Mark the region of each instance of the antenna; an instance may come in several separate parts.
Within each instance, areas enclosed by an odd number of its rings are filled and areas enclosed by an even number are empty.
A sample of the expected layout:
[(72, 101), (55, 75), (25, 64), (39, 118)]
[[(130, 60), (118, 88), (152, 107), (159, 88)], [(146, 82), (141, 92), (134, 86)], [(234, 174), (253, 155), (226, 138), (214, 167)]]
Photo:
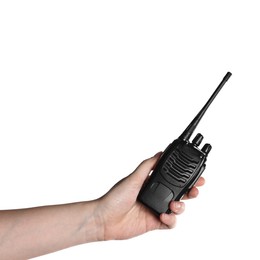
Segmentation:
[(191, 122), (188, 126), (180, 136), (179, 139), (186, 141), (189, 140), (189, 139), (200, 121), (203, 116), (212, 102), (215, 98), (224, 85), (228, 80), (231, 77), (232, 73), (228, 72), (227, 72), (223, 79), (218, 86), (212, 95), (204, 106), (196, 116)]

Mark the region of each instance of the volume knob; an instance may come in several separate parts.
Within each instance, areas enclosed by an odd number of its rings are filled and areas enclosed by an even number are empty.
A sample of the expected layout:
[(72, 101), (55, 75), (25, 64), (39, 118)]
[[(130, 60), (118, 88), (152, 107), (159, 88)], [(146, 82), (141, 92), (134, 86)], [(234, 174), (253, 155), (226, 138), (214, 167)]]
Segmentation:
[(199, 146), (201, 143), (203, 139), (203, 138), (202, 134), (198, 133), (195, 137), (192, 142), (194, 146)]

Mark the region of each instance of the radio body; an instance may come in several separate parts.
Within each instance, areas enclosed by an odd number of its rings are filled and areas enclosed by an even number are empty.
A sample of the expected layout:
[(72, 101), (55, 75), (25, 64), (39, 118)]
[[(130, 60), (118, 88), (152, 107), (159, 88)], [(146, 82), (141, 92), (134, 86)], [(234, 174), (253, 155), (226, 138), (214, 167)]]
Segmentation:
[(199, 147), (204, 137), (198, 133), (191, 143), (189, 140), (199, 122), (210, 105), (221, 89), (232, 74), (228, 72), (210, 98), (197, 115), (188, 126), (182, 134), (167, 147), (161, 156), (156, 166), (148, 180), (142, 188), (138, 196), (138, 200), (151, 209), (158, 215), (165, 212), (170, 214), (169, 203), (173, 200), (180, 200), (184, 194), (188, 192), (192, 188), (205, 169), (207, 157), (212, 147), (207, 142), (200, 151)]

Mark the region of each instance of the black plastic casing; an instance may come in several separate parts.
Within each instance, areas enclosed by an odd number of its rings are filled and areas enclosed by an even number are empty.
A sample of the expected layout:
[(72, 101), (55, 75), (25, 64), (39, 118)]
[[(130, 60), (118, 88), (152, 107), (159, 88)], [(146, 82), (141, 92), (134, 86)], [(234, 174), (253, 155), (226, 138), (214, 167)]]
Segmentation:
[(169, 204), (172, 200), (180, 200), (185, 193), (194, 185), (205, 169), (206, 165), (207, 156), (211, 149), (211, 144), (205, 144), (201, 150), (198, 147), (204, 137), (198, 133), (191, 143), (189, 141), (190, 138), (201, 119), (210, 105), (224, 85), (233, 74), (228, 71), (218, 86), (209, 99), (199, 112), (180, 136), (180, 137), (172, 142), (165, 150), (150, 177), (141, 190), (138, 196), (138, 200), (151, 209), (157, 214), (166, 213), (170, 213)]
[(180, 200), (185, 193), (194, 185), (205, 169), (206, 165), (205, 164), (207, 157), (207, 155), (211, 148), (209, 144), (204, 145), (201, 151), (196, 143), (183, 140), (176, 139), (166, 148), (151, 175), (141, 190), (138, 196), (138, 200), (148, 207), (158, 215), (162, 213), (170, 213), (169, 204), (172, 200)]

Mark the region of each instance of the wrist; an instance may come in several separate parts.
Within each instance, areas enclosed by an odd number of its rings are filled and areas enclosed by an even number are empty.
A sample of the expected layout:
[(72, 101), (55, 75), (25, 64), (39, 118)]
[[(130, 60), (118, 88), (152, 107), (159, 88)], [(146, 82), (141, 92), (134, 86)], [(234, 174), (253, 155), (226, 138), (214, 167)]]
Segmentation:
[(100, 212), (100, 208), (101, 208), (99, 199), (91, 201), (83, 202), (83, 224), (80, 224), (79, 229), (82, 230), (83, 238), (84, 243), (95, 242), (100, 241), (104, 241), (104, 223), (102, 214)]

